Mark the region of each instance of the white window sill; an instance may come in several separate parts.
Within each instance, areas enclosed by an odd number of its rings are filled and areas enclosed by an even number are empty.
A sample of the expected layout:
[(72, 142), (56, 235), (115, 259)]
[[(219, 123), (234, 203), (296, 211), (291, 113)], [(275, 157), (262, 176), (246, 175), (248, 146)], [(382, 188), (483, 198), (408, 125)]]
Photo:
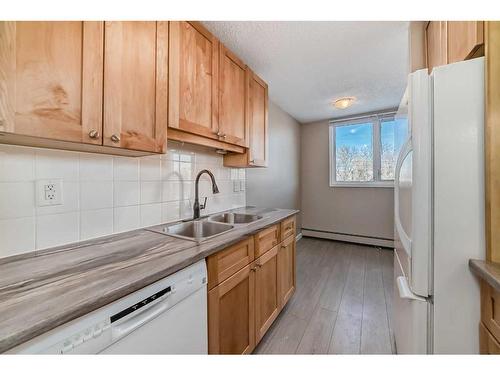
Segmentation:
[(394, 183), (393, 181), (387, 182), (382, 182), (376, 181), (378, 182), (346, 182), (344, 183), (340, 182), (330, 183), (330, 187), (336, 188), (340, 187), (347, 188), (375, 188), (373, 187), (380, 188), (394, 188)]

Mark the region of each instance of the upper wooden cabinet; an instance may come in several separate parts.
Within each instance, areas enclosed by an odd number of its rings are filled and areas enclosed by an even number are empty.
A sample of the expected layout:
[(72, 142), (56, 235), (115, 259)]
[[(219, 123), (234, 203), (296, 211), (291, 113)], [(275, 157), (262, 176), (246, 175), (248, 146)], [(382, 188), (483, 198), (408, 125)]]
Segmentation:
[(427, 65), (429, 69), (430, 73), (434, 67), (443, 65), (447, 64), (447, 25), (446, 21), (433, 21), (428, 23), (426, 35), (427, 49)]
[(166, 141), (168, 93), (168, 22), (52, 22), (0, 22), (0, 29), (0, 119), (0, 131), (5, 132), (1, 140), (7, 143), (126, 155), (141, 155), (165, 152)]
[(228, 49), (221, 44), (219, 57), (219, 126), (218, 130), (219, 137), (226, 142), (242, 146), (248, 146), (248, 126), (247, 95), (248, 86), (246, 70), (246, 65)]
[(218, 65), (219, 41), (212, 35), (198, 22), (172, 21), (170, 27), (169, 48), (170, 46), (169, 69), (169, 127), (209, 138), (217, 139), (218, 125)]
[(114, 21), (105, 23), (104, 70), (104, 145), (109, 146), (161, 153), (166, 151), (167, 110), (168, 80), (167, 74), (168, 60), (168, 22), (130, 22)]
[(484, 41), (483, 21), (449, 21), (447, 24), (448, 46), (447, 52), (448, 56), (448, 63), (451, 63), (461, 61), (473, 56), (476, 51), (480, 48)]
[(266, 83), (254, 73), (250, 71), (248, 73), (248, 107), (249, 129), (249, 148), (242, 154), (229, 154), (224, 156), (224, 165), (230, 167), (267, 167), (269, 157), (268, 142), (268, 87)]
[(83, 143), (100, 144), (100, 140), (88, 136), (89, 130), (94, 129), (100, 132), (102, 125), (103, 38), (103, 22), (79, 22), (0, 22), (0, 131), (28, 136)]
[(434, 67), (465, 60), (471, 58), (481, 56), (485, 53), (482, 47), (484, 44), (484, 21), (432, 21), (427, 24), (426, 33), (427, 65), (430, 73)]

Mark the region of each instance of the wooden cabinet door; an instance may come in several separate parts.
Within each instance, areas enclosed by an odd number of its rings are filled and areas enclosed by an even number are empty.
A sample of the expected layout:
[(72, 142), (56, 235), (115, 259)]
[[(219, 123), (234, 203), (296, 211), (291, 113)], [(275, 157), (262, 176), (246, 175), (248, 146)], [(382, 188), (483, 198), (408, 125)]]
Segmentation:
[(267, 166), (268, 162), (268, 87), (266, 83), (256, 75), (254, 73), (250, 73), (249, 80), (249, 133), (249, 152), (248, 157), (250, 166)]
[(484, 42), (484, 38), (483, 21), (447, 21), (447, 41), (448, 63), (452, 63), (465, 60), (473, 55)]
[(218, 125), (218, 62), (219, 44), (217, 39), (212, 35), (198, 22), (176, 21), (170, 21), (169, 51), (169, 127), (210, 138), (217, 139)]
[(221, 44), (220, 46), (219, 63), (219, 133), (220, 139), (226, 142), (242, 146), (248, 146), (248, 121), (247, 104), (248, 86), (246, 70), (246, 65), (235, 55)]
[(168, 50), (168, 22), (132, 22), (113, 21), (105, 23), (104, 72), (104, 145), (108, 146), (161, 153), (166, 151), (167, 107), (168, 82), (167, 78)]
[(255, 294), (254, 296), (255, 280), (255, 271), (252, 270), (252, 264), (247, 266), (208, 292), (208, 322), (209, 354), (242, 354), (251, 353), (255, 346), (254, 314)]
[(427, 65), (430, 73), (434, 67), (443, 65), (447, 64), (448, 60), (447, 55), (447, 21), (431, 21), (428, 25), (426, 30), (427, 52)]
[(83, 143), (101, 144), (102, 140), (96, 134), (93, 139), (88, 134), (92, 130), (101, 135), (102, 121), (103, 32), (103, 23), (74, 21), (64, 22), (33, 22), (0, 22), (0, 131), (30, 136)]
[(480, 350), (480, 354), (500, 354), (500, 344), (495, 338), (481, 322), (479, 325), (479, 332)]
[(255, 263), (257, 268), (255, 274), (255, 337), (256, 344), (260, 341), (280, 312), (278, 293), (278, 246), (275, 247), (256, 260)]
[(279, 297), (279, 303), (280, 309), (283, 308), (295, 291), (296, 280), (295, 261), (295, 248), (296, 244), (294, 236), (287, 237), (280, 245), (278, 252), (278, 285), (279, 289), (278, 293)]

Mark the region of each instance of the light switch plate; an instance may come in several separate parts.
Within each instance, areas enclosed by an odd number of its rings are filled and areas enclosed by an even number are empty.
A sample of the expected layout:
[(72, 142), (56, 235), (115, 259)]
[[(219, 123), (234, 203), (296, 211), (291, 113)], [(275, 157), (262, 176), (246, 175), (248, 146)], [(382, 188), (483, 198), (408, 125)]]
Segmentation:
[(240, 190), (240, 184), (239, 180), (235, 180), (234, 182), (233, 180), (233, 192), (239, 192)]
[(36, 180), (37, 206), (44, 206), (63, 205), (63, 190), (62, 188), (63, 184), (62, 179), (52, 179), (48, 180)]
[(245, 191), (245, 180), (240, 180), (240, 191)]

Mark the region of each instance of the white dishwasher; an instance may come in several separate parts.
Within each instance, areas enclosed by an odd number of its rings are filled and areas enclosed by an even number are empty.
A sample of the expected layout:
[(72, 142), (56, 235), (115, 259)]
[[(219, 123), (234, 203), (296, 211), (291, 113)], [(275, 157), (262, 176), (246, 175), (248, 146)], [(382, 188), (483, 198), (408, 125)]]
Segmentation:
[(202, 260), (180, 271), (84, 316), (67, 323), (12, 349), (7, 353), (32, 354), (161, 354), (206, 354), (208, 350), (207, 327), (207, 277), (205, 261)]

